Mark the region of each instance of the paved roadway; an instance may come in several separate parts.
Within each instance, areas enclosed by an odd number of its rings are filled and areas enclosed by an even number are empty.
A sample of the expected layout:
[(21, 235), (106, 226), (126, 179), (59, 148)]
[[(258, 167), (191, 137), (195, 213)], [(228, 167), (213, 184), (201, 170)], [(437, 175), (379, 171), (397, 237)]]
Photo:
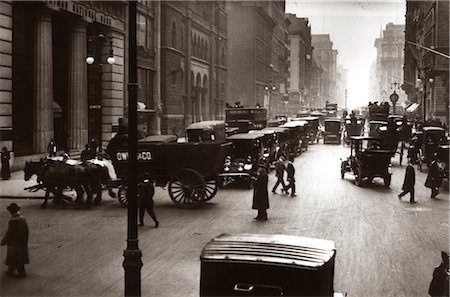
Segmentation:
[[(252, 190), (230, 187), (223, 189), (204, 207), (192, 210), (176, 209), (165, 191), (158, 189), (155, 198), (155, 208), (161, 227), (154, 229), (150, 217), (146, 216), (146, 225), (140, 229), (139, 244), (143, 254), (142, 296), (199, 296), (200, 254), (202, 247), (212, 238), (224, 232), (286, 234), (334, 240), (337, 248), (334, 287), (337, 292), (347, 292), (349, 296), (426, 296), (433, 270), (440, 262), (440, 250), (449, 250), (448, 216), (449, 204), (447, 182), (437, 199), (429, 199), (429, 190), (423, 187), (426, 174), (416, 171), (416, 204), (409, 204), (409, 195), (400, 201), (397, 197), (403, 180), (405, 166), (400, 166), (394, 161), (394, 173), (391, 188), (385, 188), (380, 179), (363, 187), (354, 186), (352, 175), (347, 174), (343, 181), (340, 177), (340, 158), (348, 155), (349, 149), (341, 145), (315, 144), (295, 160), (298, 197), (294, 198), (279, 194), (270, 196), (269, 220), (264, 222), (254, 220), (255, 211), (251, 210)], [(121, 296), (124, 290), (123, 251), (126, 245), (126, 209), (121, 207), (117, 201), (107, 197), (102, 205), (89, 210), (57, 209), (51, 204), (47, 210), (39, 209), (40, 200), (19, 200), (31, 230), (30, 244), (31, 264), (27, 266), (28, 277), (24, 279), (13, 279), (1, 274), (1, 296)], [(8, 218), (5, 208), (12, 200), (0, 199), (2, 233)], [(275, 182), (274, 173), (270, 173), (269, 187)], [(2, 247), (0, 257), (4, 259), (6, 248)]]

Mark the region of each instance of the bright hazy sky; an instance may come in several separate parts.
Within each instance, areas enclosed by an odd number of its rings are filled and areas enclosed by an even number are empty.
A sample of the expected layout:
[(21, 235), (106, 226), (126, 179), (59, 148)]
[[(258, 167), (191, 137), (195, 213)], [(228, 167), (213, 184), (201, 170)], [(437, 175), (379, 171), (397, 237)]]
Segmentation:
[(406, 0), (334, 0), (302, 0), (298, 1), (286, 0), (286, 12), (295, 14), (299, 17), (307, 17), (310, 23), (312, 34), (329, 34), (333, 43), (333, 48), (338, 50), (337, 63), (342, 65), (349, 70), (348, 83), (348, 107), (365, 106), (370, 99), (368, 98), (370, 66), (376, 59), (376, 50), (374, 46), (375, 39), (380, 37), (380, 31), (385, 29), (386, 23), (405, 24)]

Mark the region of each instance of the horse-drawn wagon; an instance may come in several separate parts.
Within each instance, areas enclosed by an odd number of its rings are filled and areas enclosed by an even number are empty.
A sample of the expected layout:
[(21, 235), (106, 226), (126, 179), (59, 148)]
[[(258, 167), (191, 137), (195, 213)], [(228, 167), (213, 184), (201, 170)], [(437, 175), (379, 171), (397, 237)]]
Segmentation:
[[(217, 175), (221, 172), (224, 160), (231, 146), (229, 142), (195, 142), (177, 143), (173, 142), (174, 136), (155, 135), (143, 139), (138, 142), (138, 150), (137, 157), (138, 165), (136, 169), (139, 181), (148, 176), (158, 186), (164, 187), (168, 185), (169, 196), (176, 205), (182, 207), (195, 207), (213, 198), (218, 189)], [(108, 147), (108, 151), (121, 184), (119, 188), (119, 201), (123, 204), (127, 204), (127, 200), (128, 152), (127, 137), (122, 136), (122, 141), (112, 141)]]

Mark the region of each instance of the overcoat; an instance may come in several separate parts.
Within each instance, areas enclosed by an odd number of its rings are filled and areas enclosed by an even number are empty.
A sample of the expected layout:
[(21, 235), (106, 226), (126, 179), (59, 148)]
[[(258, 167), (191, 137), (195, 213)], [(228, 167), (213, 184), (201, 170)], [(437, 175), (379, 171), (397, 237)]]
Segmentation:
[(429, 172), (426, 179), (425, 184), (426, 187), (431, 188), (440, 187), (442, 180), (440, 176), (440, 173), (438, 165), (436, 161), (432, 161), (429, 168)]
[(287, 180), (290, 181), (295, 181), (295, 169), (292, 163), (290, 162), (289, 162), (286, 169), (287, 173)]
[(5, 261), (5, 265), (12, 266), (21, 266), (29, 263), (28, 242), (28, 238), (29, 232), (27, 224), (25, 218), (20, 215), (21, 214), (15, 213), (11, 218), (8, 223), (8, 227), (5, 235), (2, 240), (2, 244), (7, 244), (7, 253)]
[(5, 179), (9, 179), (11, 177), (10, 172), (10, 168), (9, 163), (10, 159), (10, 155), (9, 151), (2, 151), (1, 154), (1, 178)]
[(286, 168), (283, 162), (279, 160), (276, 162), (275, 169), (277, 178), (278, 177), (283, 177), (284, 173), (284, 172)]
[(265, 173), (261, 173), (256, 180), (254, 185), (254, 189), (253, 200), (252, 209), (258, 209), (260, 210), (269, 208), (268, 189), (267, 190), (268, 182), (268, 175)]
[(414, 167), (410, 164), (408, 164), (405, 174), (403, 186), (402, 185), (402, 190), (406, 191), (410, 191), (414, 188), (415, 182), (415, 174)]

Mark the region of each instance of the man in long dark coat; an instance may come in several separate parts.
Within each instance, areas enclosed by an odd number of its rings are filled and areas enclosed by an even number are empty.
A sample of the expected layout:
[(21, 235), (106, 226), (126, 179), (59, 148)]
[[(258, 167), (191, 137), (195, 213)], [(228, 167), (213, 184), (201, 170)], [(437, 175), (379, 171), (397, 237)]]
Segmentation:
[(146, 178), (143, 183), (139, 184), (139, 226), (144, 226), (144, 219), (145, 211), (147, 211), (150, 216), (153, 220), (155, 224), (155, 228), (158, 228), (159, 224), (154, 211), (154, 205), (153, 198), (155, 191), (154, 187), (153, 182)]
[(1, 177), (3, 180), (7, 180), (10, 179), (11, 175), (10, 174), (10, 168), (9, 164), (11, 157), (10, 158), (10, 153), (5, 146), (2, 148), (1, 157)]
[(291, 154), (289, 157), (289, 161), (286, 169), (287, 173), (287, 180), (289, 183), (286, 188), (286, 194), (288, 190), (291, 189), (291, 197), (295, 197), (296, 196), (295, 177), (295, 168), (293, 164), (294, 157)]
[(272, 193), (276, 193), (276, 190), (281, 183), (282, 186), (282, 191), (285, 192), (286, 192), (286, 185), (284, 181), (284, 172), (286, 168), (286, 167), (284, 164), (284, 162), (283, 157), (280, 157), (275, 166), (275, 174), (277, 178), (277, 180), (275, 184), (272, 189)]
[(408, 164), (406, 168), (405, 176), (404, 181), (402, 188), (403, 192), (398, 195), (399, 199), (408, 193), (410, 193), (410, 201), (411, 203), (415, 203), (414, 197), (415, 175), (415, 171), (413, 166), (411, 162), (411, 158), (408, 158)]
[(252, 205), (252, 209), (258, 209), (258, 216), (254, 219), (263, 220), (267, 220), (267, 209), (269, 208), (268, 189), (268, 176), (264, 168), (259, 168), (258, 172), (258, 176), (255, 182), (254, 187), (253, 201)]
[(18, 212), (21, 208), (15, 203), (11, 203), (7, 208), (11, 215), (11, 219), (8, 223), (8, 228), (5, 235), (1, 241), (1, 245), (7, 245), (7, 254), (5, 262), (5, 265), (9, 266), (7, 273), (12, 275), (17, 270), (19, 277), (26, 277), (24, 265), (29, 263), (28, 244), (28, 238), (29, 232), (26, 220)]
[(439, 167), (437, 163), (436, 156), (433, 156), (433, 158), (431, 162), (429, 167), (429, 171), (425, 182), (425, 187), (430, 188), (431, 188), (431, 198), (435, 198), (439, 193), (439, 188), (441, 185), (442, 181)]

